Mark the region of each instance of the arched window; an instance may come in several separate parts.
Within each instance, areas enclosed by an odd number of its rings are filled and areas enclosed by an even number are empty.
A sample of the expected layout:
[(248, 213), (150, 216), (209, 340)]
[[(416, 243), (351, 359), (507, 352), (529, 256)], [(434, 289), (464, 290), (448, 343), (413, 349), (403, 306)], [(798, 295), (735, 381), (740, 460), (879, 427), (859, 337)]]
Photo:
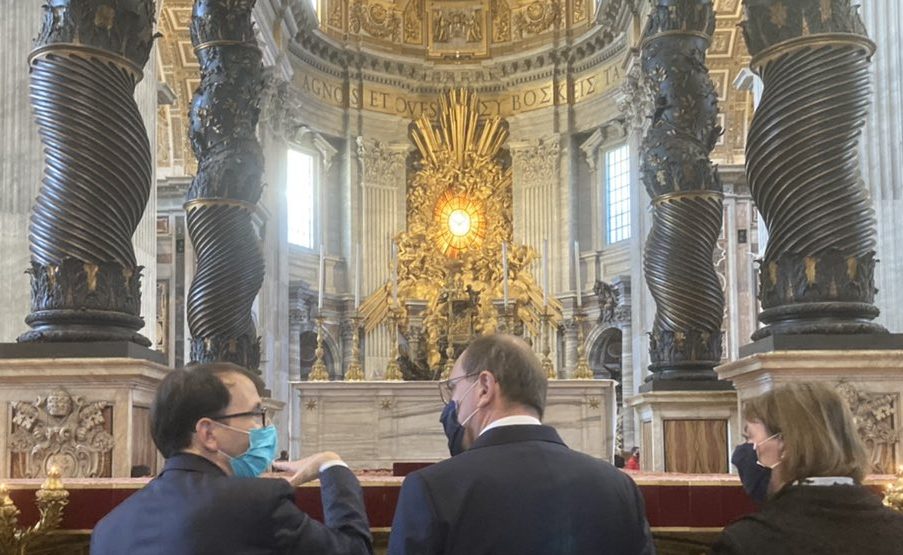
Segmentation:
[(607, 151), (604, 156), (604, 170), (605, 218), (606, 240), (608, 244), (616, 243), (630, 238), (631, 230), (630, 205), (630, 169), (629, 146), (625, 145)]
[(290, 148), (287, 154), (285, 195), (286, 199), (288, 224), (287, 229), (288, 243), (302, 247), (312, 249), (316, 243), (315, 230), (316, 211), (318, 194), (319, 170), (318, 158), (314, 153), (296, 148)]

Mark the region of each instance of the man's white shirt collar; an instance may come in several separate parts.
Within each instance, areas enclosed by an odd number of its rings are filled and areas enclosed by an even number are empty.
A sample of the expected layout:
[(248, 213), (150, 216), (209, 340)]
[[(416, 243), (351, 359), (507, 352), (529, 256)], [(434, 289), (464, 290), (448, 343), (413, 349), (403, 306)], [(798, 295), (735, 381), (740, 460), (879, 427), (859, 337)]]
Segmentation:
[(504, 417), (496, 420), (487, 425), (480, 433), (479, 436), (491, 429), (499, 427), (517, 425), (541, 425), (541, 421), (533, 416), (525, 415), (514, 415), (512, 416)]

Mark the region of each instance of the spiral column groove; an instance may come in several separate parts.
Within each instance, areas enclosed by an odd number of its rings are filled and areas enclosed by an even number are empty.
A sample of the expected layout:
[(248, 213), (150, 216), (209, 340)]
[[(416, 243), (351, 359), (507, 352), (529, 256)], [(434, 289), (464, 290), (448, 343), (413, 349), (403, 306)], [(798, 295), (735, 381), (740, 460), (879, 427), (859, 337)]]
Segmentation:
[(746, 41), (754, 57), (752, 64), (764, 82), (763, 97), (753, 119), (747, 143), (747, 175), (751, 192), (769, 232), (769, 241), (760, 266), (760, 319), (766, 326), (754, 333), (753, 340), (777, 334), (844, 334), (886, 332), (883, 327), (870, 321), (876, 317), (874, 277), (876, 237), (876, 220), (860, 170), (858, 143), (870, 103), (869, 63), (875, 47), (865, 36), (865, 29), (848, 0), (829, 3), (806, 0), (792, 5), (770, 0), (748, 8), (749, 18), (744, 27)]
[(705, 65), (705, 56), (715, 24), (713, 4), (710, 0), (653, 0), (653, 9), (645, 31), (642, 56), (643, 71), (656, 100), (655, 113), (642, 145), (641, 171), (644, 184), (652, 200), (653, 224), (645, 247), (644, 270), (647, 283), (656, 305), (656, 313), (650, 337), (651, 379), (642, 389), (699, 387), (701, 381), (714, 387), (716, 378), (713, 369), (720, 361), (722, 348), (723, 292), (713, 262), (714, 248), (721, 231), (723, 211), (722, 185), (709, 156), (722, 130), (716, 125), (717, 96)]
[(190, 112), (190, 139), (199, 167), (188, 193), (185, 205), (188, 231), (197, 256), (197, 269), (187, 297), (187, 318), (191, 336), (191, 359), (195, 362), (228, 361), (257, 372), (260, 359), (259, 339), (252, 319), (252, 305), (264, 279), (264, 262), (252, 216), (262, 192), (263, 154), (256, 137), (260, 97), (263, 86), (263, 69), (251, 18), (255, 0), (195, 0), (190, 31), (201, 68), (202, 80), (194, 95)]
[(152, 0), (53, 0), (44, 5), (43, 25), (30, 58), (30, 98), (44, 148), (45, 166), (41, 189), (33, 210), (29, 232), (32, 311), (25, 320), (33, 329), (19, 337), (19, 342), (83, 341), (131, 341), (148, 347), (151, 342), (136, 332), (145, 324), (140, 316), (140, 274), (131, 240), (146, 207), (152, 184), (152, 159), (146, 130), (133, 95), (153, 43), (154, 4)]

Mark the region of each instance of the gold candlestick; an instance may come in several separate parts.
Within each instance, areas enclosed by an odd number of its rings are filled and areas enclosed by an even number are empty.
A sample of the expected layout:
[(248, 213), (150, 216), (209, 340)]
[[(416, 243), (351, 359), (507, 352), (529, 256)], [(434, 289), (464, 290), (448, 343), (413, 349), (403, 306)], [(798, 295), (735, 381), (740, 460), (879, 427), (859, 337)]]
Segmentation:
[(592, 370), (590, 369), (586, 355), (584, 342), (585, 340), (583, 329), (583, 323), (585, 319), (584, 313), (578, 310), (575, 316), (575, 324), (577, 328), (577, 357), (575, 379), (593, 379), (594, 376)]
[(48, 537), (48, 532), (57, 529), (61, 522), (64, 508), (68, 503), (69, 493), (63, 488), (60, 471), (55, 467), (51, 467), (46, 480), (36, 493), (36, 501), (39, 511), (40, 517), (37, 523), (30, 527), (24, 528), (18, 528), (18, 522), (19, 510), (9, 496), (7, 487), (0, 483), (0, 553), (25, 553), (27, 549), (38, 548)]
[(387, 365), (385, 375), (385, 380), (390, 381), (403, 381), (403, 377), (398, 362), (399, 355), (398, 338), (398, 315), (394, 305), (390, 310), (390, 328), (392, 348), (390, 354), (390, 358)]
[(893, 509), (899, 512), (903, 512), (903, 464), (897, 468), (896, 481), (887, 485), (885, 489), (884, 502), (883, 500), (884, 505)]
[(502, 325), (501, 332), (513, 335), (514, 331), (513, 327), (512, 314), (513, 311), (507, 306), (503, 306), (501, 313), (501, 323)]
[(323, 317), (318, 315), (316, 319), (317, 325), (317, 346), (315, 350), (316, 358), (307, 381), (329, 381), (329, 377), (324, 360), (325, 350), (323, 346)]
[(449, 337), (448, 345), (446, 349), (446, 361), (444, 365), (441, 377), (442, 380), (447, 380), (450, 376), (454, 366), (455, 361), (454, 354), (454, 347)]
[(352, 352), (346, 373), (344, 379), (346, 381), (364, 381), (364, 375), (360, 360), (359, 335), (360, 324), (362, 319), (357, 311), (351, 318), (352, 332)]
[(550, 318), (547, 307), (544, 307), (541, 317), (541, 333), (543, 345), (542, 350), (543, 355), (542, 360), (542, 367), (545, 372), (548, 379), (553, 380), (557, 379), (558, 377), (550, 357), (551, 350), (550, 345), (550, 331), (548, 328), (550, 322)]

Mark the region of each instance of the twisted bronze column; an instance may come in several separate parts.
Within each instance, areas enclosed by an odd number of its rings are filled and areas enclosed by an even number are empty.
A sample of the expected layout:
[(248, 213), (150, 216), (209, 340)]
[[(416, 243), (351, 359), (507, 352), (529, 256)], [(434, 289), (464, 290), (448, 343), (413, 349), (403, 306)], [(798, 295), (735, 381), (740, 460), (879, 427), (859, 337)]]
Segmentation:
[(200, 166), (187, 195), (186, 208), (188, 231), (197, 255), (197, 269), (187, 298), (187, 317), (191, 335), (191, 359), (195, 362), (227, 361), (257, 371), (260, 357), (259, 339), (251, 315), (252, 304), (263, 282), (264, 264), (252, 218), (262, 191), (263, 154), (256, 137), (260, 96), (263, 86), (263, 69), (251, 18), (255, 0), (195, 0), (190, 28), (192, 41), (201, 66), (202, 82), (194, 95), (190, 112), (190, 141)]
[(653, 225), (646, 244), (644, 267), (646, 280), (657, 307), (650, 339), (651, 383), (646, 388), (691, 387), (702, 382), (717, 383), (713, 368), (720, 362), (722, 347), (723, 292), (713, 265), (713, 250), (722, 225), (722, 185), (709, 156), (721, 132), (717, 124), (717, 95), (705, 64), (705, 56), (715, 24), (712, 0), (653, 0), (653, 10), (645, 31), (642, 55), (643, 69), (656, 100), (652, 122), (642, 144), (641, 174), (653, 206)]
[(753, 340), (777, 334), (849, 334), (887, 331), (870, 320), (876, 317), (874, 276), (876, 239), (876, 220), (860, 171), (858, 144), (870, 101), (869, 62), (875, 48), (850, 0), (759, 0), (747, 3), (748, 20), (744, 24), (744, 35), (753, 58), (752, 66), (764, 82), (763, 95), (752, 122), (746, 149), (748, 183), (770, 237), (760, 268), (760, 320), (767, 326), (753, 334)]
[(152, 184), (152, 160), (146, 129), (133, 96), (153, 44), (154, 2), (150, 0), (49, 0), (44, 6), (43, 25), (29, 59), (31, 68), (30, 98), (44, 148), (46, 164), (41, 188), (32, 214), (29, 232), (32, 311), (25, 320), (32, 329), (19, 337), (20, 342), (130, 341), (147, 347), (151, 343), (137, 331), (145, 325), (140, 315), (140, 274), (131, 240), (146, 207)]

